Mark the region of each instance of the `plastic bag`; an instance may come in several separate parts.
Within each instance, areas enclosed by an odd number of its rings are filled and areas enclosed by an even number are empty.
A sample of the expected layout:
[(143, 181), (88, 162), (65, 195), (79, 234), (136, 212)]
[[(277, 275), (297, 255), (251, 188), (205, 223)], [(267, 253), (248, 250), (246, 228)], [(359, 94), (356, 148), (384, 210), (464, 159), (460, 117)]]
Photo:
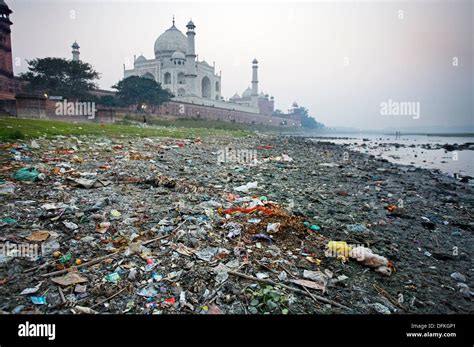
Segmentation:
[(41, 179), (40, 174), (35, 168), (23, 168), (18, 170), (14, 173), (13, 178), (19, 181), (30, 181), (32, 182)]

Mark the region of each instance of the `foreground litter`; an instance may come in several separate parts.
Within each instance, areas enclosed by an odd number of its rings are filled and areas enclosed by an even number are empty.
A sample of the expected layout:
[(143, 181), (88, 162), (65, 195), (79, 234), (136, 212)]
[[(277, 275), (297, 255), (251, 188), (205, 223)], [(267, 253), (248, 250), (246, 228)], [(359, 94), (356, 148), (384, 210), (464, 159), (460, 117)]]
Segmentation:
[[(0, 237), (6, 251), (0, 254), (0, 310), (5, 313), (64, 313), (85, 314), (108, 313), (161, 314), (168, 313), (198, 314), (399, 313), (473, 313), (471, 268), (474, 194), (471, 187), (437, 172), (397, 165), (359, 153), (351, 153), (347, 161), (344, 146), (321, 143), (302, 138), (256, 136), (245, 139), (220, 138), (188, 140), (67, 137), (36, 140), (32, 143), (1, 143), (0, 199)], [(217, 152), (230, 146), (257, 151), (257, 158), (250, 163), (218, 162)]]

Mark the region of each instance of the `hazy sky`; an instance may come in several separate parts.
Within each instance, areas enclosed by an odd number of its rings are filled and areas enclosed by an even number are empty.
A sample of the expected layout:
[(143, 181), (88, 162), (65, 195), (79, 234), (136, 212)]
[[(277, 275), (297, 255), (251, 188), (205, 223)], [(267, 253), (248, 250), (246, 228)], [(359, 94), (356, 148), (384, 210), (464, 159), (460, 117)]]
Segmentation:
[[(101, 75), (99, 86), (107, 90), (123, 76), (123, 63), (130, 69), (134, 54), (152, 58), (155, 39), (171, 25), (171, 18), (175, 15), (177, 27), (184, 33), (187, 21), (191, 18), (196, 25), (196, 50), (200, 60), (204, 59), (211, 64), (215, 61), (217, 71), (222, 70), (222, 93), (227, 98), (250, 86), (252, 58), (259, 60), (259, 89), (275, 97), (276, 107), (285, 111), (293, 100), (305, 106), (316, 119), (330, 126), (345, 126), (367, 128), (435, 126), (455, 127), (474, 126), (473, 23), (474, 1), (411, 1), (277, 2), (261, 1), (226, 2), (100, 1), (6, 0), (13, 12), (12, 21), (13, 56), (20, 65), (15, 67), (16, 75), (27, 70), (25, 59), (51, 56), (71, 58), (71, 43), (76, 39), (81, 47), (81, 59), (91, 64)], [(420, 102), (420, 119), (407, 115), (381, 115), (381, 103), (390, 100), (398, 102)]]

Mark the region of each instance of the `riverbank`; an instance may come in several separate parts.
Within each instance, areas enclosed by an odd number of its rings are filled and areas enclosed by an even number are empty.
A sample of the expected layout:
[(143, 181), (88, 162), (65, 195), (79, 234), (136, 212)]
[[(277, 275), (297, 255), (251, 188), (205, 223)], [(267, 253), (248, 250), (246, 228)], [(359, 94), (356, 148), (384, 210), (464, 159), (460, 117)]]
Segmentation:
[(108, 124), (71, 122), (67, 122), (55, 120), (19, 118), (13, 117), (0, 117), (0, 141), (11, 141), (25, 139), (23, 140), (45, 137), (51, 138), (59, 135), (64, 136), (105, 136), (114, 138), (119, 137), (166, 137), (177, 138), (217, 136), (230, 136), (239, 137), (251, 134), (251, 132), (245, 129), (236, 127), (232, 128), (219, 127), (204, 123), (200, 126), (194, 123), (187, 126), (185, 122), (180, 122), (176, 124), (170, 121), (164, 121), (153, 126), (146, 126), (137, 122), (136, 124)]
[[(466, 184), (435, 171), (400, 165), (362, 153), (352, 152), (337, 144), (315, 142), (310, 139), (262, 135), (250, 137), (210, 137), (206, 139), (124, 138), (72, 136), (2, 144), (2, 195), (0, 236), (3, 243), (38, 245), (43, 251), (32, 260), (10, 255), (0, 259), (0, 308), (5, 312), (77, 313), (82, 312), (151, 314), (156, 313), (268, 313), (387, 313), (473, 313), (472, 303), (473, 189)], [(33, 183), (11, 179), (21, 167), (35, 167), (39, 175)], [(372, 267), (349, 250), (369, 248), (382, 264)], [(12, 160), (14, 156), (31, 160)], [(66, 270), (75, 273), (65, 278)]]

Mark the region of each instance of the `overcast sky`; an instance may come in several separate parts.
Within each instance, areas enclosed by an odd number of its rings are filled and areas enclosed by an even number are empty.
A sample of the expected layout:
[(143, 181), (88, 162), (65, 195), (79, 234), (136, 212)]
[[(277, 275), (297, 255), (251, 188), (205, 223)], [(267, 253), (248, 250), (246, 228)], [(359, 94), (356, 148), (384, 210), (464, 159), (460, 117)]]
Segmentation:
[[(443, 126), (447, 127), (474, 126), (473, 94), (473, 33), (474, 1), (408, 1), (284, 2), (255, 1), (225, 2), (101, 1), (6, 0), (13, 12), (12, 42), (17, 74), (27, 70), (26, 61), (37, 57), (71, 57), (71, 44), (76, 39), (81, 47), (81, 59), (91, 64), (101, 74), (100, 87), (107, 90), (123, 76), (123, 63), (130, 69), (134, 54), (152, 58), (155, 39), (171, 25), (171, 18), (175, 15), (177, 27), (184, 33), (187, 22), (191, 17), (196, 26), (196, 50), (200, 60), (204, 59), (211, 64), (215, 61), (217, 71), (222, 70), (222, 93), (227, 98), (250, 86), (252, 58), (259, 60), (259, 88), (276, 98), (276, 107), (285, 111), (293, 100), (308, 108), (312, 116), (327, 125), (366, 128)], [(388, 115), (381, 115), (381, 103), (390, 100), (400, 102), (420, 102), (420, 117)]]

